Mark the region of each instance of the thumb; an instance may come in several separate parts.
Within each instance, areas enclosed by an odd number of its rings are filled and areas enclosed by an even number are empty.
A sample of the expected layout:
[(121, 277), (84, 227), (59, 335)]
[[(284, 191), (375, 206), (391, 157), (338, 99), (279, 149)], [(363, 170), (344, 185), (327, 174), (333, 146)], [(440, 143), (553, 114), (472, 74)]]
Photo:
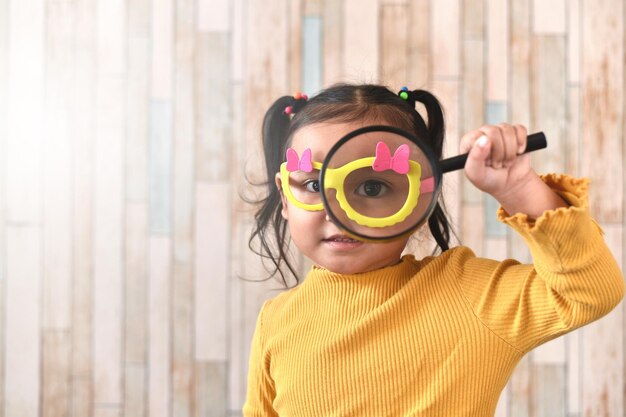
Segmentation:
[(491, 143), (487, 136), (483, 135), (475, 141), (468, 154), (468, 157), (465, 166), (465, 172), (467, 177), (474, 183), (479, 182), (486, 176), (488, 165), (488, 161), (491, 151)]

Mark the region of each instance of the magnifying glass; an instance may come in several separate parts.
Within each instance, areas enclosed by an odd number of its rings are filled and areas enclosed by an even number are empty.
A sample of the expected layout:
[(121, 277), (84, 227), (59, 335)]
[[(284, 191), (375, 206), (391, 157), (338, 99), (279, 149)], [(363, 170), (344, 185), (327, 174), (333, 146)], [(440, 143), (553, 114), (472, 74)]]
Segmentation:
[[(427, 220), (436, 206), (441, 189), (443, 173), (464, 168), (468, 153), (439, 161), (431, 150), (413, 135), (403, 130), (389, 126), (376, 125), (357, 129), (342, 138), (331, 148), (319, 170), (319, 186), (323, 206), (327, 214), (336, 225), (354, 238), (369, 241), (387, 241), (402, 237), (413, 232)], [(540, 132), (528, 136), (525, 153), (541, 149), (547, 146), (545, 135)]]

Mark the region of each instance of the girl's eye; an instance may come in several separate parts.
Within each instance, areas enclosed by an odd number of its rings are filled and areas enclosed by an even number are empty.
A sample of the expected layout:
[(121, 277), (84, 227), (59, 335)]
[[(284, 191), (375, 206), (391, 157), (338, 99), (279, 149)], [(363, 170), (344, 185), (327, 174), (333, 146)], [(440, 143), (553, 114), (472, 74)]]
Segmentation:
[(369, 197), (379, 197), (383, 195), (389, 191), (389, 187), (383, 182), (375, 180), (367, 180), (360, 185), (356, 190), (356, 193), (359, 195)]
[(319, 188), (319, 181), (317, 180), (309, 180), (304, 183), (304, 186), (305, 188), (308, 192), (319, 193), (320, 189)]

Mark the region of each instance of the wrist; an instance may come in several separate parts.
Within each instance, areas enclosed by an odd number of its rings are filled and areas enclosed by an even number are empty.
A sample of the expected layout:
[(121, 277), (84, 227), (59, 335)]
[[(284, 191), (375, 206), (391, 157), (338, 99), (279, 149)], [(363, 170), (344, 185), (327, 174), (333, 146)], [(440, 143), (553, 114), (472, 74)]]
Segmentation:
[(565, 201), (554, 191), (533, 171), (529, 171), (526, 177), (519, 180), (512, 186), (500, 193), (492, 195), (509, 215), (514, 215), (518, 213), (526, 214), (529, 217), (535, 219), (539, 217), (547, 210), (554, 210), (561, 207), (567, 207), (569, 204)]

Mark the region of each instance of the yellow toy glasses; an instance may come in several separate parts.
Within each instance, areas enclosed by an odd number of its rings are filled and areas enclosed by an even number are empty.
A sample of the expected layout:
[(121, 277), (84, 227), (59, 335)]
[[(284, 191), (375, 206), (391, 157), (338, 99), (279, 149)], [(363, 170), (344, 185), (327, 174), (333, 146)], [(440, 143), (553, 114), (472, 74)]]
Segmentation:
[[(350, 235), (358, 239), (374, 241), (394, 239), (411, 233), (430, 216), (437, 202), (443, 173), (462, 168), (468, 155), (462, 155), (439, 162), (431, 150), (410, 133), (390, 126), (370, 126), (353, 131), (339, 140), (330, 150), (323, 163), (312, 161), (310, 149), (305, 149), (300, 156), (291, 148), (286, 151), (286, 162), (281, 164), (280, 170), (282, 191), (288, 200), (297, 207), (311, 211), (325, 210), (334, 223)], [(529, 146), (527, 151), (545, 147), (545, 136), (538, 134), (529, 136)], [(539, 144), (532, 136), (538, 136)]]

